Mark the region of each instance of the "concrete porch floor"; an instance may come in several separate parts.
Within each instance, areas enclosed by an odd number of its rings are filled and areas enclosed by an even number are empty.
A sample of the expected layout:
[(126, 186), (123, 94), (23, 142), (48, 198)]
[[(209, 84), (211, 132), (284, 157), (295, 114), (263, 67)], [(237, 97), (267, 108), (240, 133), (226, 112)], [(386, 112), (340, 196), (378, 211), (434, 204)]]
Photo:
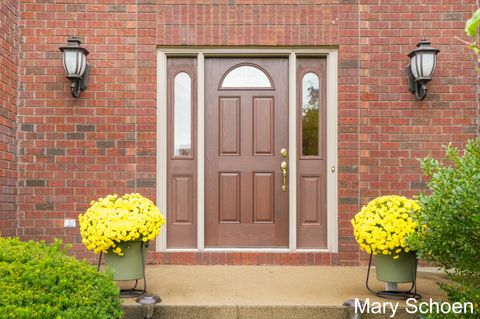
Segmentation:
[[(146, 268), (148, 292), (161, 296), (162, 302), (157, 306), (155, 318), (279, 318), (347, 318), (346, 312), (342, 304), (345, 300), (357, 298), (364, 300), (390, 301), (375, 297), (365, 289), (366, 267), (279, 266), (189, 266), (153, 265)], [(437, 282), (445, 280), (444, 274), (433, 269), (420, 268), (418, 272), (418, 292), (423, 296), (423, 300), (430, 298), (437, 300), (445, 299), (444, 295), (438, 287)], [(142, 318), (139, 308), (132, 299), (125, 299), (126, 318)], [(375, 271), (371, 275), (371, 287), (379, 290), (383, 289), (383, 283), (375, 281)], [(366, 316), (365, 318), (385, 318), (390, 316)], [(411, 318), (404, 313), (396, 318)]]

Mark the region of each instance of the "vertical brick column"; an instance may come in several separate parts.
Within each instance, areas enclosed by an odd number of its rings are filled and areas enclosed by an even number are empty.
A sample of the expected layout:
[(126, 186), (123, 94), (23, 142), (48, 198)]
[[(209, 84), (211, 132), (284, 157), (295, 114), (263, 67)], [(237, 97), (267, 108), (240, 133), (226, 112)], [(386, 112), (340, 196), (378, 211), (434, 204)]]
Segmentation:
[(359, 34), (360, 23), (359, 6), (358, 1), (340, 0), (338, 21), (339, 27), (339, 61), (338, 124), (338, 206), (339, 212), (338, 216), (339, 238), (339, 263), (343, 265), (354, 265), (358, 263), (358, 246), (353, 237), (350, 220), (359, 208), (358, 188), (359, 146), (358, 141), (359, 119), (359, 66), (361, 44)]
[(17, 106), (16, 108), (18, 72), (18, 1), (12, 0), (4, 0), (0, 7), (0, 121), (0, 233), (4, 236), (14, 236), (16, 232), (17, 217), (16, 213), (17, 177), (16, 132), (16, 128)]

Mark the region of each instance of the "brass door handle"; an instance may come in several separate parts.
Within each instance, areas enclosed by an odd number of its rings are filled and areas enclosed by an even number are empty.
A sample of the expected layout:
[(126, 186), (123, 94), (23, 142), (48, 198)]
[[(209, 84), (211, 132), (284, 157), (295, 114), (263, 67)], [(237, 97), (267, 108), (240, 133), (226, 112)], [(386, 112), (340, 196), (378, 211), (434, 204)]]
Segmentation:
[(283, 180), (282, 191), (285, 192), (287, 191), (287, 178), (288, 166), (286, 162), (284, 161), (283, 161), (280, 166), (282, 171)]

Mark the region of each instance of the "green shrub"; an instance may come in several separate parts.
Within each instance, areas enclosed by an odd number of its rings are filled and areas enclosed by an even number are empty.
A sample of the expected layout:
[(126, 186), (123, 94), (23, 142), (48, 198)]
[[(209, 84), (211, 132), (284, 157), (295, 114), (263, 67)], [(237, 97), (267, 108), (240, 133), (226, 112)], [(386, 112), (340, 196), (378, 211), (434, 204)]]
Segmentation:
[[(422, 231), (410, 237), (409, 242), (422, 258), (446, 270), (452, 282), (441, 286), (446, 292), (451, 302), (473, 302), (477, 314), (470, 316), (462, 314), (461, 318), (477, 318), (480, 304), (480, 138), (468, 142), (463, 155), (455, 148), (448, 146), (446, 152), (446, 165), (430, 157), (421, 160), (421, 164), (424, 174), (431, 177), (428, 187), (431, 192), (419, 195), (419, 200), (422, 207), (418, 216)], [(430, 317), (441, 318), (441, 315), (433, 315)], [(444, 318), (453, 318), (451, 313)]]
[(0, 238), (0, 319), (117, 319), (122, 317), (123, 313), (119, 296), (119, 290), (113, 281), (111, 273), (100, 273), (85, 261), (79, 261), (72, 257), (67, 256), (59, 240), (49, 246), (42, 242), (23, 242), (18, 239)]

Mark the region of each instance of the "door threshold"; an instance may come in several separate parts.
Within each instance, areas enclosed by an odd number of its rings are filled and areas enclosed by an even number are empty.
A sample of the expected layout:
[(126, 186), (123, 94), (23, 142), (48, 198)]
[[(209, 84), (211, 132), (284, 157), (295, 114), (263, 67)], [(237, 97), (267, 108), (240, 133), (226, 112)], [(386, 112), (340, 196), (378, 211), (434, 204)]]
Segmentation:
[(247, 252), (270, 253), (328, 253), (332, 252), (328, 249), (297, 249), (293, 250), (288, 248), (206, 248), (201, 250), (199, 249), (167, 249), (163, 251), (168, 253), (173, 252), (171, 253), (180, 252), (238, 252)]

